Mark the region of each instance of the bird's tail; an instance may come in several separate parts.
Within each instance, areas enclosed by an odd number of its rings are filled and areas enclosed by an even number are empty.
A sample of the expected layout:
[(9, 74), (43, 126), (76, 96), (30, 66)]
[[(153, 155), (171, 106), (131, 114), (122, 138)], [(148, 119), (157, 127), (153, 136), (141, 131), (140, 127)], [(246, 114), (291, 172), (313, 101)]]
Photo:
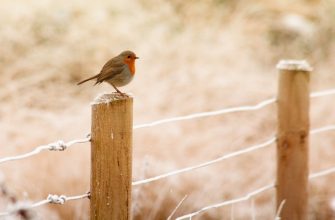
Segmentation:
[(82, 81), (78, 82), (77, 85), (83, 84), (84, 83), (90, 80), (97, 78), (99, 74), (96, 75)]

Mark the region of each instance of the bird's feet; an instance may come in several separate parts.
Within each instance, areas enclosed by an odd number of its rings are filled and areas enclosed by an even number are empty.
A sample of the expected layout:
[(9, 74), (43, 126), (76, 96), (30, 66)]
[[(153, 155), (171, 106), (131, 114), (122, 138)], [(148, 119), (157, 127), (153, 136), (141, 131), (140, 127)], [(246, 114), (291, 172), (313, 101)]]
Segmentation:
[(130, 97), (125, 93), (124, 93), (119, 90), (117, 90), (117, 93), (124, 97)]
[(111, 84), (114, 88), (118, 94), (119, 94), (123, 97), (130, 97), (125, 93), (121, 92), (114, 84)]

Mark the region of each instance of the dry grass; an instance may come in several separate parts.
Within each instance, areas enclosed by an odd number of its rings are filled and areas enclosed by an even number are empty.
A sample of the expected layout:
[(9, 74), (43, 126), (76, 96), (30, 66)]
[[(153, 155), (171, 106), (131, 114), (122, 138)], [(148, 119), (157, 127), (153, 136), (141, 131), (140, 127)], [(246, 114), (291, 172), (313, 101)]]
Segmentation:
[[(18, 0), (4, 0), (0, 6), (0, 38), (1, 42), (0, 65), (1, 69), (0, 88), (0, 129), (1, 157), (27, 151), (37, 145), (51, 142), (60, 138), (67, 140), (84, 136), (90, 129), (90, 102), (99, 93), (113, 89), (106, 85), (93, 87), (89, 84), (77, 87), (76, 82), (98, 71), (107, 59), (125, 49), (133, 49), (140, 57), (135, 81), (122, 90), (135, 94), (134, 114), (136, 124), (166, 117), (242, 104), (250, 104), (275, 95), (277, 80), (275, 65), (279, 58), (305, 58), (316, 68), (312, 80), (312, 90), (319, 90), (334, 86), (333, 64), (335, 57), (334, 37), (335, 33), (335, 4), (332, 0), (316, 1), (279, 1), (261, 0), (256, 3), (216, 0), (204, 1), (158, 0), (85, 2), (79, 1), (45, 1), (31, 0), (28, 4)], [(205, 161), (252, 144), (260, 143), (275, 132), (276, 121), (275, 106), (256, 112), (235, 114), (160, 126), (159, 129), (144, 129), (135, 131), (134, 150), (134, 179), (140, 179)], [(274, 169), (275, 147), (263, 150), (190, 173), (134, 188), (134, 219), (165, 219), (185, 194), (190, 195), (176, 214), (181, 215), (210, 204), (233, 198), (274, 181)], [(81, 145), (62, 153), (44, 153), (33, 158), (1, 165), (5, 186), (19, 199), (39, 200), (49, 193), (73, 195), (85, 192), (89, 186), (89, 145)], [(334, 209), (329, 205), (335, 194), (332, 184), (334, 177), (330, 176), (314, 180), (311, 185), (310, 219), (334, 219)], [(334, 166), (334, 138), (328, 133), (311, 137), (311, 171)], [(47, 206), (37, 210), (36, 219), (88, 219), (88, 201), (75, 201), (61, 207)], [(335, 122), (331, 97), (312, 100), (312, 128)], [(274, 192), (270, 191), (254, 199), (256, 219), (271, 219), (274, 215)], [(197, 219), (231, 219), (231, 206), (207, 212)], [(245, 202), (234, 206), (234, 219), (246, 219), (251, 215), (251, 202)], [(0, 203), (1, 210), (5, 209), (4, 203)]]

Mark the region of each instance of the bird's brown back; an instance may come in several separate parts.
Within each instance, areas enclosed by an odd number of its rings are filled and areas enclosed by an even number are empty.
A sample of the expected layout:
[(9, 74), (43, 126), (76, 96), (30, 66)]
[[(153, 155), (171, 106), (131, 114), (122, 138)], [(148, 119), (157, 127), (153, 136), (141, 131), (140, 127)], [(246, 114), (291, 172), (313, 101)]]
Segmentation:
[(102, 68), (97, 78), (97, 82), (95, 83), (101, 83), (114, 77), (116, 76), (114, 75), (120, 74), (126, 66), (125, 65), (121, 56), (117, 56), (109, 60)]

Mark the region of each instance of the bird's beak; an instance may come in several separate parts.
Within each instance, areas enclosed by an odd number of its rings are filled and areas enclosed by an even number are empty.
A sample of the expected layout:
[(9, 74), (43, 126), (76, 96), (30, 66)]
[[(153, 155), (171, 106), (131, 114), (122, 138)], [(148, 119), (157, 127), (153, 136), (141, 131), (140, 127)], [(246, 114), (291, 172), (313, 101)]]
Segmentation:
[(136, 56), (135, 59), (139, 59), (140, 58)]

